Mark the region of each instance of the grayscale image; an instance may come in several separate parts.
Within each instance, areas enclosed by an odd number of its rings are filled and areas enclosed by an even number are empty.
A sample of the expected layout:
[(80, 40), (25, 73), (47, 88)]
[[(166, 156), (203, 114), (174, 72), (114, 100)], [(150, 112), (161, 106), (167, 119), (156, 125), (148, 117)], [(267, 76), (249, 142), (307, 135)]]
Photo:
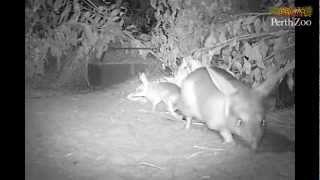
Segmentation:
[(312, 23), (308, 18), (300, 19), (311, 15), (311, 7), (297, 7), (292, 0), (25, 0), (25, 179), (30, 180), (208, 180), (295, 180), (295, 26), (308, 26)]

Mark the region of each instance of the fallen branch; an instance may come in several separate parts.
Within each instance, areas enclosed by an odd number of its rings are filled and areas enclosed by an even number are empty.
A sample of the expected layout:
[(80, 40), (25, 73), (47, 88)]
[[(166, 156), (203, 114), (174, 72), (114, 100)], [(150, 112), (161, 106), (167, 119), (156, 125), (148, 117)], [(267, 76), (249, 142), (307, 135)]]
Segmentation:
[(207, 51), (209, 51), (216, 48), (223, 48), (227, 46), (231, 43), (235, 41), (237, 42), (240, 41), (256, 38), (267, 36), (273, 36), (271, 37), (281, 36), (283, 34), (292, 32), (289, 30), (283, 30), (281, 31), (276, 32), (258, 33), (249, 34), (247, 35), (237, 36), (233, 38), (217, 44), (213, 46), (204, 48), (198, 49), (193, 52), (192, 51), (192, 55), (195, 55), (197, 53), (203, 53)]
[(271, 15), (271, 13), (269, 12), (252, 12), (250, 13), (245, 13), (237, 14), (236, 17), (243, 16), (258, 16)]

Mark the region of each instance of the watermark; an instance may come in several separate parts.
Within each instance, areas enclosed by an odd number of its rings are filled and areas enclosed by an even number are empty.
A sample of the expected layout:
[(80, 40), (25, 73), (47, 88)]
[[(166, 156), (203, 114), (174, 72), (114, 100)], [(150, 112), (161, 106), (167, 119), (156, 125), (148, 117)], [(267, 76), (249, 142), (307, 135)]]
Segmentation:
[(274, 7), (270, 9), (270, 12), (272, 16), (281, 16), (281, 18), (276, 17), (272, 17), (271, 20), (271, 25), (274, 26), (288, 26), (292, 27), (301, 26), (311, 26), (312, 22), (310, 19), (306, 19), (306, 18), (311, 17), (313, 10), (311, 6), (306, 6), (304, 7)]
[(280, 19), (273, 17), (271, 19), (271, 25), (274, 26), (288, 26), (292, 27), (301, 26), (311, 26), (312, 23), (311, 20), (307, 19), (308, 20), (302, 19), (299, 17), (295, 18), (297, 17), (288, 18), (284, 19)]
[(283, 6), (285, 7), (272, 7), (270, 10), (271, 15), (278, 16), (298, 17), (311, 17), (313, 10), (311, 6), (299, 7), (287, 7)]

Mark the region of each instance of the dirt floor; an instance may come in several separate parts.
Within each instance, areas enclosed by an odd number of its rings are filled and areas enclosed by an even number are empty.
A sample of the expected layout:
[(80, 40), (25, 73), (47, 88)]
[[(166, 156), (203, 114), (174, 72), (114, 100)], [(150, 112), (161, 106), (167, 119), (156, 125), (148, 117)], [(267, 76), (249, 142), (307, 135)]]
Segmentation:
[(25, 124), (26, 135), (25, 140), (26, 149), (25, 176), (27, 180), (63, 180), (74, 179), (78, 180), (87, 179), (107, 180), (148, 179), (173, 179), (194, 180), (203, 179), (226, 180), (283, 180), (287, 179), (294, 180), (295, 161), (294, 138), (295, 120), (294, 109), (283, 110), (269, 113), (267, 118), (268, 128), (258, 152), (254, 153), (240, 143), (233, 146), (223, 145), (220, 137), (216, 132), (209, 130), (205, 126), (193, 125), (190, 130), (185, 130), (183, 121), (171, 121), (164, 112), (152, 113), (150, 104), (130, 101), (125, 98), (137, 85), (137, 81), (132, 80), (108, 89), (92, 91), (88, 93), (64, 94), (47, 97), (48, 92), (39, 92), (25, 99), (25, 111), (26, 115)]

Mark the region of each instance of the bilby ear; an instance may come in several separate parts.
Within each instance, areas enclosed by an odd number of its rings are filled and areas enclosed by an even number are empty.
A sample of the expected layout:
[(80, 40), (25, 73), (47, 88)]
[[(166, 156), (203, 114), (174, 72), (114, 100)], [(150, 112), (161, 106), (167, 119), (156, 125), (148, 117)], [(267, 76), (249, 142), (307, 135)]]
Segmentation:
[(262, 97), (267, 97), (274, 88), (278, 81), (289, 71), (295, 68), (295, 64), (293, 60), (292, 62), (289, 62), (283, 69), (277, 70), (279, 69), (275, 67), (271, 69), (267, 75), (267, 79), (261, 84), (254, 88), (255, 91), (259, 93)]
[(224, 95), (228, 96), (237, 92), (237, 90), (231, 83), (231, 82), (218, 72), (214, 70), (209, 67), (206, 67), (207, 70), (210, 77), (212, 81), (215, 85)]
[(140, 80), (143, 84), (147, 84), (148, 82), (148, 80), (145, 74), (146, 73), (139, 73), (139, 78)]

